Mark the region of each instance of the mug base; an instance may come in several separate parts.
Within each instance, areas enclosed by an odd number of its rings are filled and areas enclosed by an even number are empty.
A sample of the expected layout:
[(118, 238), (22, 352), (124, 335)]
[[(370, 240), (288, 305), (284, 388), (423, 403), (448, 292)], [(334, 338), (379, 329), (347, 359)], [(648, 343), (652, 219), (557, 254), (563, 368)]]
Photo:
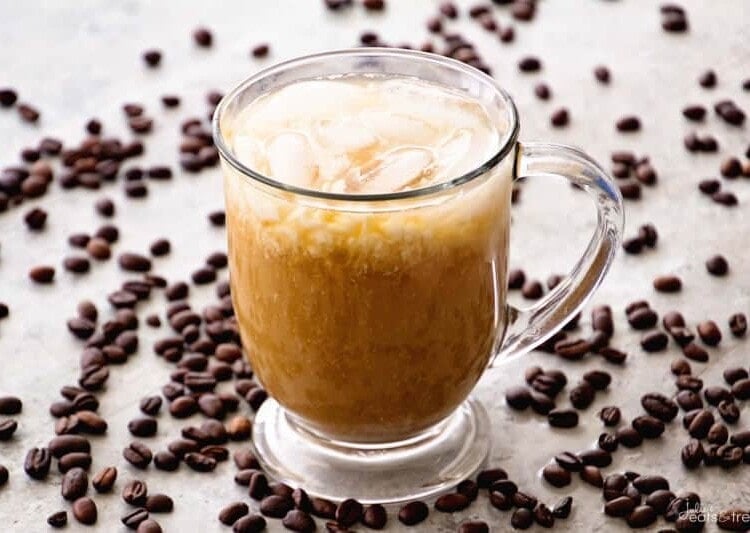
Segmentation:
[(256, 415), (253, 427), (253, 438), (258, 460), (265, 471), (270, 477), (294, 487), (301, 487), (311, 495), (338, 501), (353, 497), (362, 503), (396, 504), (416, 499), (427, 499), (455, 488), (458, 483), (476, 474), (485, 463), (490, 449), (490, 428), (488, 415), (483, 407), (476, 399), (470, 398), (445, 420), (419, 435), (404, 441), (382, 445), (362, 445), (329, 440), (301, 428), (278, 403), (269, 398), (265, 401)]

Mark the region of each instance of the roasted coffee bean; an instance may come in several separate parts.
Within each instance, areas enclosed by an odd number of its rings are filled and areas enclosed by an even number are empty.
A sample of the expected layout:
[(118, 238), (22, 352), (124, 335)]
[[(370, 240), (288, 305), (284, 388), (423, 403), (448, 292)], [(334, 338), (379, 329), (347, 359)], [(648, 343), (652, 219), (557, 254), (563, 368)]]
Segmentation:
[(637, 430), (632, 427), (622, 427), (617, 430), (615, 434), (617, 438), (619, 443), (625, 447), (630, 448), (634, 448), (639, 446), (642, 444), (643, 438), (641, 434)]
[(569, 399), (572, 405), (577, 409), (587, 409), (595, 399), (595, 389), (589, 382), (585, 381), (579, 384), (570, 391), (569, 395)]
[(678, 389), (683, 390), (690, 390), (696, 392), (700, 391), (703, 387), (703, 383), (701, 379), (688, 374), (683, 374), (678, 376), (675, 383)]
[(169, 407), (170, 414), (176, 418), (187, 418), (198, 411), (198, 405), (196, 400), (191, 396), (180, 396), (173, 400)]
[(719, 422), (713, 424), (709, 430), (706, 438), (710, 444), (717, 444), (721, 445), (726, 443), (729, 437), (728, 428), (723, 424)]
[(728, 389), (718, 386), (712, 386), (704, 389), (704, 396), (707, 402), (711, 405), (716, 406), (722, 401), (733, 401), (734, 399), (733, 395)]
[(724, 400), (719, 403), (717, 407), (717, 411), (725, 422), (731, 424), (735, 423), (739, 420), (740, 416), (740, 412), (738, 406), (732, 401)]
[(106, 493), (111, 491), (117, 478), (117, 469), (114, 467), (106, 467), (98, 472), (92, 479), (92, 485), (98, 493)]
[(492, 469), (487, 469), (480, 472), (477, 476), (477, 483), (480, 489), (488, 489), (491, 485), (497, 481), (507, 479), (507, 475), (506, 471), (501, 468), (494, 468)]
[(743, 449), (737, 446), (730, 444), (723, 444), (725, 445), (720, 445), (716, 451), (716, 455), (718, 460), (718, 464), (723, 468), (728, 469), (738, 466), (742, 462), (743, 456)]
[(126, 252), (121, 254), (118, 258), (118, 264), (123, 270), (135, 272), (146, 272), (150, 270), (152, 265), (150, 259), (145, 256), (139, 254)]
[(552, 511), (553, 517), (557, 518), (564, 519), (568, 518), (572, 509), (572, 497), (566, 496), (557, 503), (554, 507)]
[(218, 516), (219, 520), (225, 525), (230, 526), (242, 517), (247, 515), (249, 512), (249, 506), (243, 502), (235, 502), (228, 505), (221, 510)]
[(479, 487), (478, 487), (477, 483), (470, 479), (466, 479), (458, 484), (456, 488), (456, 492), (462, 494), (467, 497), (470, 501), (474, 501), (477, 499)]
[(91, 455), (87, 453), (76, 452), (72, 452), (61, 457), (58, 462), (58, 469), (61, 473), (65, 473), (71, 469), (77, 467), (87, 470), (90, 468), (92, 460)]
[(125, 503), (134, 506), (140, 506), (145, 505), (148, 493), (148, 489), (146, 483), (140, 480), (132, 480), (123, 487), (122, 494), (122, 498)]
[(90, 453), (91, 449), (89, 441), (83, 437), (75, 435), (61, 435), (51, 439), (48, 445), (49, 453), (54, 457), (58, 459), (64, 455), (75, 452), (86, 453)]
[(490, 492), (499, 492), (507, 496), (511, 496), (517, 492), (518, 488), (515, 482), (506, 479), (502, 479), (494, 482), (489, 488)]
[[(435, 509), (441, 512), (453, 513), (464, 509), (469, 506), (471, 500), (463, 494), (457, 493), (450, 493), (439, 497), (435, 503)], [(336, 520), (340, 523), (342, 521)]]
[(38, 266), (29, 270), (29, 276), (31, 280), (37, 283), (41, 284), (45, 284), (52, 283), (54, 279), (55, 271), (54, 267), (48, 266)]
[(639, 308), (629, 313), (627, 317), (630, 325), (637, 330), (642, 330), (649, 329), (655, 326), (658, 320), (658, 315), (652, 310), (648, 308)]
[(744, 313), (737, 313), (730, 316), (729, 321), (729, 325), (731, 333), (736, 337), (743, 337), (747, 330), (747, 319)]
[(664, 350), (667, 346), (668, 342), (668, 338), (666, 334), (660, 331), (654, 331), (644, 335), (641, 339), (641, 346), (643, 350), (650, 353)]
[(47, 517), (47, 524), (54, 528), (64, 528), (67, 524), (67, 511), (58, 511)]
[(204, 27), (200, 27), (193, 31), (193, 38), (196, 44), (201, 47), (211, 47), (213, 40), (213, 36), (210, 30)]
[(663, 422), (669, 422), (677, 416), (678, 412), (678, 408), (677, 404), (665, 396), (659, 393), (648, 393), (641, 397), (641, 404), (645, 411), (650, 415), (657, 418)]
[(717, 325), (714, 321), (709, 320), (700, 323), (697, 327), (697, 331), (702, 341), (709, 346), (714, 346), (718, 345), (722, 337), (721, 333)]
[(179, 466), (179, 459), (176, 455), (169, 451), (160, 451), (155, 454), (153, 459), (154, 465), (157, 469), (165, 471), (172, 471), (176, 470)]
[(555, 343), (554, 348), (556, 354), (568, 360), (577, 360), (582, 358), (589, 352), (591, 351), (591, 345), (586, 339), (569, 339), (565, 340), (562, 340)]
[(698, 362), (707, 362), (709, 359), (709, 355), (707, 351), (698, 345), (692, 342), (689, 342), (683, 346), (682, 350), (683, 354), (689, 359)]
[(555, 127), (563, 127), (567, 125), (570, 121), (568, 108), (558, 108), (558, 109), (554, 111), (550, 117), (551, 124)]
[(665, 428), (664, 423), (659, 419), (650, 415), (644, 415), (635, 418), (632, 422), (632, 427), (644, 438), (650, 439), (657, 438), (663, 433)]
[(570, 452), (564, 452), (555, 456), (555, 460), (558, 465), (567, 471), (572, 472), (579, 472), (583, 469), (583, 464), (577, 455)]
[(162, 400), (160, 396), (149, 396), (141, 399), (139, 406), (141, 411), (145, 414), (150, 416), (154, 416), (158, 413), (160, 409), (162, 404)]
[(736, 446), (743, 447), (750, 445), (750, 430), (743, 430), (733, 434), (730, 439), (731, 443)]
[(740, 400), (746, 400), (750, 399), (750, 379), (746, 378), (736, 381), (732, 386), (732, 392), (735, 397)]
[(503, 494), (502, 492), (494, 491), (490, 491), (489, 497), (491, 505), (496, 508), (500, 510), (506, 511), (511, 509), (513, 505), (510, 495)]
[(606, 502), (604, 509), (605, 514), (612, 517), (626, 517), (632, 512), (636, 505), (636, 502), (627, 496), (620, 496)]
[(128, 430), (133, 436), (140, 437), (150, 437), (155, 435), (157, 431), (157, 423), (156, 419), (148, 417), (141, 417), (131, 420), (128, 424)]
[(288, 512), (281, 522), (285, 528), (293, 531), (305, 533), (312, 533), (316, 528), (315, 522), (309, 514), (303, 511), (294, 509)]
[(616, 129), (621, 132), (631, 132), (640, 130), (641, 124), (639, 118), (633, 115), (628, 115), (622, 117), (616, 121)]
[(623, 495), (629, 484), (629, 480), (622, 474), (618, 473), (609, 474), (604, 480), (603, 485), (603, 496), (606, 501), (610, 501), (618, 497)]
[(162, 533), (162, 529), (160, 525), (156, 521), (152, 519), (147, 519), (139, 524), (137, 528), (136, 533)]
[(168, 495), (162, 494), (154, 494), (147, 497), (145, 505), (147, 511), (151, 513), (168, 513), (172, 511), (174, 506), (173, 500)]
[(10, 419), (0, 421), (0, 441), (4, 441), (8, 440), (12, 437), (15, 432), (17, 428), (17, 421)]
[(29, 229), (35, 231), (39, 231), (43, 229), (46, 223), (48, 217), (47, 212), (42, 209), (38, 208), (34, 208), (26, 213), (24, 217), (24, 221)]
[(671, 275), (657, 276), (653, 281), (653, 285), (656, 290), (660, 292), (671, 293), (677, 292), (681, 290), (682, 286), (681, 280), (677, 276)]
[(681, 390), (677, 395), (675, 399), (677, 404), (685, 411), (690, 411), (703, 408), (703, 402), (700, 396), (696, 393), (692, 391), (688, 390)]
[(561, 487), (569, 485), (571, 482), (571, 477), (570, 472), (559, 464), (552, 463), (545, 466), (542, 471), (542, 475), (547, 482), (556, 487)]
[(130, 464), (139, 469), (146, 469), (151, 462), (153, 456), (150, 449), (142, 443), (136, 441), (131, 443), (128, 447), (124, 448), (122, 455)]
[(583, 469), (580, 474), (581, 479), (587, 483), (595, 487), (600, 488), (603, 486), (603, 480), (600, 469), (598, 467), (590, 465), (586, 465)]
[[(260, 472), (256, 472), (250, 479), (248, 492), (251, 498), (256, 500), (260, 500), (268, 494), (268, 481), (264, 474)], [(334, 510), (331, 515), (331, 519), (335, 513), (335, 505)]]
[[(487, 523), (483, 521), (475, 520), (464, 522), (458, 526), (458, 533), (489, 533), (489, 527)], [(550, 513), (550, 518), (554, 519)]]
[(266, 529), (266, 520), (260, 515), (251, 514), (241, 518), (235, 522), (232, 529), (233, 533), (259, 533)]
[(69, 501), (73, 501), (85, 495), (88, 487), (88, 477), (85, 471), (81, 468), (72, 468), (66, 472), (62, 479), (61, 488), (61, 494), (63, 498)]
[(527, 280), (523, 285), (521, 289), (522, 296), (527, 299), (535, 300), (541, 298), (544, 292), (542, 284), (536, 280)]
[(712, 200), (716, 203), (729, 207), (737, 206), (738, 200), (735, 194), (725, 191), (718, 191), (712, 195)]
[[(381, 530), (386, 526), (387, 520), (387, 513), (385, 508), (379, 504), (373, 504), (365, 507), (361, 520), (363, 525), (370, 529)], [(295, 507), (300, 508), (295, 499)]]
[(129, 511), (121, 518), (121, 522), (129, 529), (135, 529), (143, 522), (148, 519), (149, 515), (148, 511), (143, 508), (137, 508)]
[(508, 290), (518, 290), (522, 288), (526, 280), (526, 277), (524, 271), (519, 269), (511, 269), (508, 274)]
[(532, 511), (526, 508), (520, 508), (515, 510), (511, 517), (511, 523), (512, 527), (516, 529), (520, 529), (524, 530), (529, 528), (533, 523), (534, 519)]
[(582, 462), (586, 466), (590, 465), (602, 468), (610, 465), (612, 461), (612, 456), (610, 453), (600, 449), (589, 449), (578, 453), (578, 455)]
[(429, 513), (429, 508), (424, 502), (418, 501), (413, 501), (406, 504), (399, 510), (398, 517), (399, 521), (408, 526), (412, 526), (422, 522), (426, 519)]
[(83, 497), (74, 501), (72, 508), (73, 514), (76, 519), (79, 522), (86, 525), (91, 525), (96, 523), (98, 514), (96, 505), (89, 497)]
[(193, 452), (187, 454), (183, 457), (183, 461), (192, 469), (198, 472), (209, 472), (214, 470), (217, 464), (216, 458), (206, 454)]
[(590, 384), (595, 390), (602, 391), (606, 389), (611, 382), (611, 375), (607, 372), (599, 370), (592, 370), (585, 373), (583, 377), (584, 381)]
[(705, 453), (702, 443), (697, 439), (692, 439), (682, 448), (681, 455), (681, 459), (683, 464), (686, 468), (691, 469), (698, 467), (703, 460)]
[(657, 519), (657, 515), (654, 509), (647, 505), (641, 505), (633, 509), (634, 510), (626, 517), (627, 524), (632, 528), (644, 528), (654, 523)]
[(579, 418), (578, 414), (576, 411), (569, 409), (553, 409), (548, 414), (548, 422), (552, 427), (561, 428), (571, 428), (577, 426)]
[(720, 510), (717, 516), (717, 524), (721, 530), (736, 531), (746, 531), (750, 530), (750, 513), (747, 509), (733, 508)]
[(666, 479), (661, 476), (655, 475), (642, 475), (633, 480), (633, 484), (642, 494), (650, 494), (657, 490), (669, 490), (669, 484)]
[(706, 108), (701, 105), (690, 105), (683, 108), (682, 113), (684, 117), (692, 121), (701, 121), (704, 119), (706, 112)]
[(532, 56), (528, 56), (521, 59), (518, 64), (518, 68), (523, 72), (538, 72), (541, 68), (541, 61), (537, 58)]
[(17, 103), (16, 107), (19, 114), (21, 118), (24, 122), (32, 123), (36, 123), (40, 116), (40, 112), (35, 108), (28, 104), (24, 103)]
[(711, 274), (715, 276), (722, 276), (726, 275), (729, 269), (728, 263), (724, 257), (720, 255), (714, 255), (707, 260), (705, 264), (707, 271)]
[(616, 426), (620, 422), (621, 418), (621, 412), (619, 408), (614, 406), (603, 407), (599, 414), (600, 418), (604, 424), (604, 425), (609, 427)]
[(609, 433), (604, 432), (599, 435), (598, 441), (598, 445), (601, 449), (611, 453), (617, 450), (619, 445), (619, 441), (616, 435)]

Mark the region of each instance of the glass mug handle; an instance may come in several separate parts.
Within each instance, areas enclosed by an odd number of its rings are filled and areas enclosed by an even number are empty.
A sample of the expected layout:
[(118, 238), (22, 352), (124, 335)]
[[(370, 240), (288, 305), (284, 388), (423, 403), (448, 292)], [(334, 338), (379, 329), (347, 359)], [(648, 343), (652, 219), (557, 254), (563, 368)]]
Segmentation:
[(580, 187), (592, 197), (597, 209), (597, 227), (583, 255), (568, 275), (544, 298), (528, 308), (520, 309), (506, 305), (507, 324), (503, 340), (498, 352), (491, 361), (491, 366), (496, 366), (510, 355), (519, 355), (529, 351), (549, 338), (579, 311), (601, 282), (609, 268), (620, 244), (623, 224), (623, 212), (622, 199), (618, 188), (601, 166), (583, 152), (571, 147), (555, 144), (530, 142), (518, 144), (514, 179), (537, 177), (542, 178), (561, 177)]

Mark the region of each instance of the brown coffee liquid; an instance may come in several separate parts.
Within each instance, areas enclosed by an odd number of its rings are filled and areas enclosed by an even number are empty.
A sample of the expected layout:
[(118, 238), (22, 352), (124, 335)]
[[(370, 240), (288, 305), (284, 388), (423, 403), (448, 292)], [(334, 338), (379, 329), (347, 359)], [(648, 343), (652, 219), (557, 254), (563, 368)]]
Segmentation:
[[(232, 295), (243, 341), (255, 373), (267, 392), (303, 424), (331, 438), (355, 442), (389, 442), (412, 437), (447, 417), (464, 401), (483, 372), (503, 328), (511, 178), (510, 163), (503, 163), (486, 175), (460, 187), (428, 198), (365, 206), (346, 202), (323, 201), (283, 193), (258, 183), (225, 165), (225, 184)], [(305, 161), (307, 176), (315, 175), (318, 183), (332, 183), (321, 174), (322, 165)], [(423, 173), (419, 179), (437, 179), (441, 170), (432, 166), (431, 174)], [(394, 146), (379, 136), (375, 146), (392, 151)], [(428, 84), (431, 94), (439, 94), (440, 87)], [(378, 148), (369, 158), (383, 160)], [(361, 161), (356, 168), (366, 168), (366, 161)], [(257, 145), (267, 150), (267, 140)]]

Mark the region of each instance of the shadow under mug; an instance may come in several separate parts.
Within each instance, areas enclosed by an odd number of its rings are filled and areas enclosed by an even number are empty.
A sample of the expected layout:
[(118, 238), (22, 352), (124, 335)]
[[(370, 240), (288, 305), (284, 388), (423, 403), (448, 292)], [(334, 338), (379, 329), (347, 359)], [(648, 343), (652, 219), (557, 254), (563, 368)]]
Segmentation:
[[(484, 408), (468, 396), (485, 370), (510, 356), (525, 353), (549, 338), (580, 310), (606, 274), (620, 242), (623, 219), (621, 197), (605, 171), (582, 151), (559, 145), (518, 142), (519, 120), (512, 100), (493, 79), (465, 64), (435, 55), (403, 50), (369, 48), (329, 52), (300, 58), (271, 67), (244, 81), (221, 101), (214, 118), (214, 137), (221, 156), (224, 179), (232, 299), (244, 346), (257, 378), (270, 396), (255, 416), (253, 439), (259, 461), (270, 476), (316, 495), (338, 500), (352, 496), (363, 502), (397, 502), (430, 497), (473, 475), (485, 462), (490, 448), (490, 424)], [(353, 195), (298, 188), (260, 174), (242, 163), (232, 149), (238, 116), (249, 103), (272, 90), (301, 80), (352, 74), (371, 74), (414, 77), (462, 91), (482, 104), (503, 136), (499, 151), (471, 172), (426, 188), (385, 194)], [(571, 272), (544, 298), (525, 310), (506, 304), (511, 194), (514, 179), (562, 177), (586, 191), (596, 204), (599, 222), (588, 247)]]

